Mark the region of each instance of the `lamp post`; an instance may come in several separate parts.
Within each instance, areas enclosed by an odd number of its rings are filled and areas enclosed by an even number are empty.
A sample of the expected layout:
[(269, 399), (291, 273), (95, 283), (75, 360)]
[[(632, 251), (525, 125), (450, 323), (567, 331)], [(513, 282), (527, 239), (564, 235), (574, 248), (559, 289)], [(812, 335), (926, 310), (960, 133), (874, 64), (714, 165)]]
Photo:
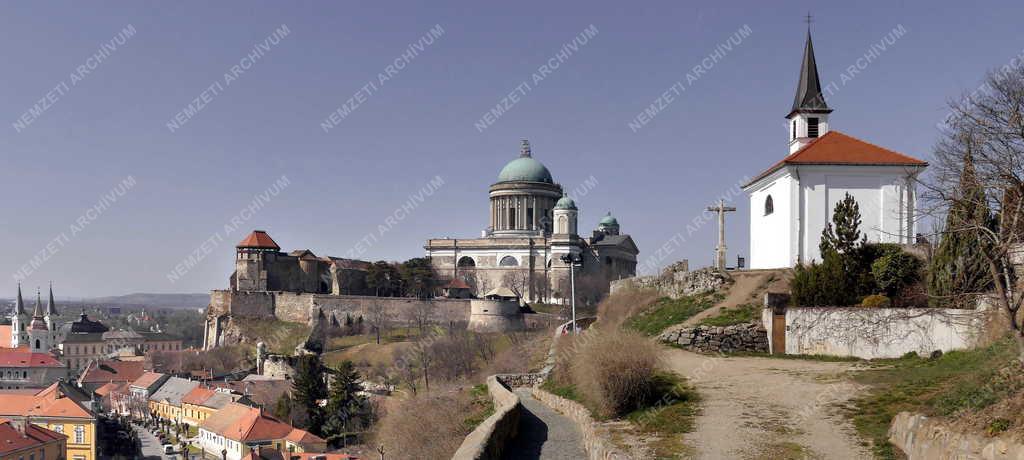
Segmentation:
[(582, 260), (581, 256), (577, 254), (575, 255), (570, 253), (562, 256), (561, 260), (569, 266), (570, 270), (570, 278), (571, 312), (572, 315), (571, 322), (573, 336), (577, 334), (575, 301), (576, 301), (574, 281), (574, 272), (576, 267), (578, 266), (582, 267)]

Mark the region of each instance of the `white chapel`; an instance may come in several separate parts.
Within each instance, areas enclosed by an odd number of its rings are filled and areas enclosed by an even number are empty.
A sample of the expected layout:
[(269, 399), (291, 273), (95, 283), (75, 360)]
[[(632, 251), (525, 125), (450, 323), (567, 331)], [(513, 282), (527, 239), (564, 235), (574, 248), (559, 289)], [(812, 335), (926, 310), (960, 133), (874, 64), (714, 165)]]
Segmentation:
[(915, 180), (927, 166), (927, 162), (883, 148), (832, 129), (828, 119), (831, 112), (821, 91), (811, 36), (808, 30), (795, 99), (788, 116), (789, 153), (743, 187), (750, 197), (750, 269), (791, 267), (814, 260), (820, 261), (819, 244), (822, 232), (831, 218), (835, 206), (848, 192), (859, 204), (862, 221), (860, 230), (870, 241), (907, 244), (914, 242), (916, 232), (915, 205), (916, 199)]

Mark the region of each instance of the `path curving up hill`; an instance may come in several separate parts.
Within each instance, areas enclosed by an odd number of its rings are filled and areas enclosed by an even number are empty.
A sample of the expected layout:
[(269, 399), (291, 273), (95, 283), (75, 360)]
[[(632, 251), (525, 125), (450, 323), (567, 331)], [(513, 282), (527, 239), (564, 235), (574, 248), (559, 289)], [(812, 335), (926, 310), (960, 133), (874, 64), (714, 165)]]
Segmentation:
[(523, 407), (517, 436), (507, 445), (503, 458), (511, 460), (546, 459), (579, 459), (588, 458), (582, 443), (582, 438), (574, 422), (567, 417), (555, 411), (541, 402), (533, 398), (529, 389), (523, 388), (515, 390), (521, 400)]
[(859, 393), (860, 387), (846, 379), (846, 375), (856, 364), (756, 357), (721, 357), (699, 354), (677, 349), (665, 349), (664, 362), (669, 369), (688, 378), (702, 396), (702, 413), (698, 417), (696, 430), (686, 436), (686, 444), (694, 447), (700, 459), (772, 459), (776, 458), (853, 459), (871, 458), (870, 452), (858, 442), (852, 424), (838, 412), (838, 405), (844, 404)]

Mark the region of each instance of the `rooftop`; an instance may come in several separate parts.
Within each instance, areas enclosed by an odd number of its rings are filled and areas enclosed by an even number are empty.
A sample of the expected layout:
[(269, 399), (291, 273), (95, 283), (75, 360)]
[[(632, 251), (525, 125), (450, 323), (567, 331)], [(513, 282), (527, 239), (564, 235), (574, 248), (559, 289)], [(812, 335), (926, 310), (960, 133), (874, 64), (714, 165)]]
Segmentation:
[(144, 375), (143, 362), (137, 361), (101, 360), (91, 362), (79, 379), (79, 383), (125, 382), (132, 382)]
[(246, 238), (239, 242), (236, 248), (259, 249), (272, 249), (278, 251), (282, 248), (263, 230), (253, 230)]
[(19, 368), (40, 367), (65, 367), (55, 357), (47, 353), (36, 352), (32, 352), (27, 348), (2, 348), (0, 351), (0, 367), (15, 367)]
[(3, 420), (0, 424), (0, 455), (7, 455), (19, 451), (67, 439), (67, 436), (36, 425), (32, 423), (9, 421), (11, 420)]

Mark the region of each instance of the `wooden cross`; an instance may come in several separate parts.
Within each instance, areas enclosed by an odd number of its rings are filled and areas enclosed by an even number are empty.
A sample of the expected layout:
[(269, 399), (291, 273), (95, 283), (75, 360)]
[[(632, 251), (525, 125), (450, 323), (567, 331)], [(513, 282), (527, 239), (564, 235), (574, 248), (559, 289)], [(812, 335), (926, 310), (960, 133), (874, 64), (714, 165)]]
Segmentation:
[(717, 212), (718, 216), (719, 232), (719, 240), (717, 248), (716, 246), (715, 268), (721, 270), (725, 270), (726, 266), (726, 255), (727, 249), (725, 241), (725, 213), (737, 211), (735, 207), (725, 207), (724, 199), (720, 199), (718, 206), (714, 207), (708, 207), (706, 211)]

